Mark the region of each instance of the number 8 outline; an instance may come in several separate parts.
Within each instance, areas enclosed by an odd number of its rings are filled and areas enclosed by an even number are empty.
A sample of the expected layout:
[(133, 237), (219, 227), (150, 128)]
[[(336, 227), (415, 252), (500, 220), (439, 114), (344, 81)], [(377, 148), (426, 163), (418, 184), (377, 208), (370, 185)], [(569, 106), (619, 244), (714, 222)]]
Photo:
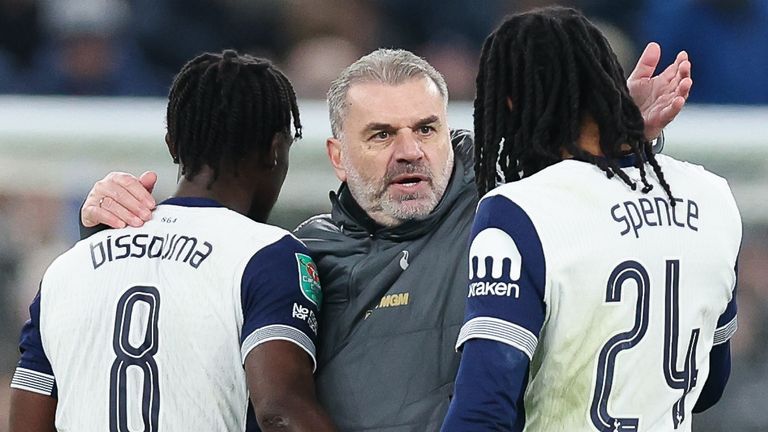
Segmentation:
[[(145, 432), (158, 432), (158, 424), (160, 401), (158, 366), (153, 356), (157, 353), (159, 340), (158, 324), (160, 301), (159, 291), (153, 286), (133, 286), (120, 297), (116, 310), (113, 340), (113, 348), (116, 358), (112, 365), (110, 372), (110, 432), (128, 432), (126, 381), (128, 367), (133, 366), (139, 367), (143, 374), (142, 420)], [(130, 323), (134, 306), (139, 301), (145, 302), (150, 308), (146, 332), (142, 344), (136, 348), (129, 343)]]

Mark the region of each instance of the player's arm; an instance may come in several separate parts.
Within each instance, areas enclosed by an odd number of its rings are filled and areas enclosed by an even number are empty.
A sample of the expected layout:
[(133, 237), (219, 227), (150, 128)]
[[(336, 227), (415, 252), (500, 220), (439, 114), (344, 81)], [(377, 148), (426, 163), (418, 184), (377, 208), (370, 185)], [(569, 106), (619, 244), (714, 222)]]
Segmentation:
[(529, 366), (529, 358), (521, 351), (504, 343), (486, 339), (473, 339), (464, 343), (459, 371), (457, 375), (454, 393), (442, 431), (484, 430), (493, 431), (522, 431), (525, 424), (525, 415), (523, 405), (523, 397), (527, 382)]
[(661, 56), (661, 48), (657, 43), (653, 42), (648, 44), (638, 60), (637, 64), (627, 80), (628, 88), (633, 99), (640, 110), (645, 123), (645, 134), (647, 139), (652, 140), (658, 138), (663, 128), (671, 122), (681, 111), (687, 99), (693, 84), (691, 77), (691, 64), (685, 51), (680, 52), (673, 63), (655, 77), (653, 74), (657, 67)]
[(313, 376), (315, 364), (315, 345), (317, 337), (319, 309), (322, 297), (317, 270), (304, 245), (289, 234), (278, 241), (262, 249), (253, 256), (245, 267), (242, 279), (242, 299), (243, 321), (241, 348), (253, 407), (261, 431), (316, 431), (323, 432), (335, 430), (329, 418), (316, 399)]
[(246, 359), (245, 367), (251, 399), (262, 432), (277, 431), (331, 431), (335, 430), (329, 418), (318, 403), (315, 395), (312, 360), (306, 352), (291, 342), (277, 340), (262, 344), (253, 349)]
[(498, 196), (484, 199), (478, 209), (472, 231), (472, 240), (470, 248), (470, 281), (465, 323), (460, 332), (457, 347), (463, 351), (452, 400), (442, 430), (450, 432), (467, 431), (522, 431), (525, 425), (523, 398), (526, 389), (530, 361), (535, 351), (545, 314), (544, 294), (545, 274), (544, 258), (540, 240), (531, 220), (519, 206), (504, 197)]
[(25, 324), (21, 333), (19, 348), (21, 356), (11, 382), (10, 432), (44, 432), (55, 431), (56, 391), (55, 380), (51, 365), (45, 353), (40, 332), (40, 293), (38, 293), (29, 308), (30, 318)]
[(713, 346), (709, 354), (710, 369), (709, 374), (699, 397), (693, 409), (693, 413), (699, 413), (708, 409), (717, 403), (721, 398), (730, 375), (731, 368), (730, 339), (737, 330), (737, 314), (736, 289), (734, 288), (731, 300), (723, 313), (718, 320), (713, 342)]
[(57, 401), (52, 397), (24, 390), (13, 388), (11, 392), (10, 419), (9, 417), (10, 432), (55, 432), (55, 416)]
[(730, 342), (726, 342), (715, 346), (711, 350), (709, 358), (710, 364), (710, 371), (707, 380), (697, 401), (693, 409), (693, 413), (700, 413), (714, 406), (721, 398), (730, 375), (731, 366), (730, 351)]
[(108, 227), (117, 228), (122, 228), (129, 225), (136, 227), (140, 226), (151, 217), (151, 212), (157, 204), (151, 194), (158, 177), (154, 172), (146, 172), (138, 178), (130, 174), (119, 172), (111, 172), (103, 179), (96, 182), (88, 194), (80, 212), (80, 222), (81, 238), (87, 237), (100, 230)]

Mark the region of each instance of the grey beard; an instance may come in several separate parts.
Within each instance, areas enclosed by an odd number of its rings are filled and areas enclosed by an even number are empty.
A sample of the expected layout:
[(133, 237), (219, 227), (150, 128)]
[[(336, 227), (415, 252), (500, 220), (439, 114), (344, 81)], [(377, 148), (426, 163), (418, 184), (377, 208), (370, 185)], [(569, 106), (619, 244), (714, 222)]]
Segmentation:
[[(345, 159), (342, 161), (347, 175), (347, 184), (353, 197), (368, 215), (378, 223), (390, 227), (399, 225), (410, 220), (421, 220), (426, 218), (435, 208), (444, 194), (448, 184), (453, 166), (453, 151), (450, 156), (443, 171), (435, 178), (427, 165), (402, 164), (387, 172), (384, 179), (377, 182), (366, 181), (357, 169)], [(415, 193), (402, 195), (394, 200), (388, 193), (388, 186), (394, 177), (406, 173), (417, 173), (425, 175), (430, 179), (432, 187), (426, 194)], [(401, 202), (425, 198), (427, 201), (414, 206), (404, 206)]]

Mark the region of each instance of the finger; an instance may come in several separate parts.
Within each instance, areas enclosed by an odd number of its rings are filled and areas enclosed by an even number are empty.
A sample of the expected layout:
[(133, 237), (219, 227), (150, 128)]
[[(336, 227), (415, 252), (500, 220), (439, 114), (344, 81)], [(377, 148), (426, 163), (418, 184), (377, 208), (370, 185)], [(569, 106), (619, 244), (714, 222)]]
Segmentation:
[(682, 97), (686, 101), (688, 97), (693, 84), (692, 78), (684, 78), (679, 84), (676, 91), (676, 95)]
[(102, 223), (112, 228), (122, 228), (126, 226), (126, 223), (110, 212), (95, 205), (85, 205), (81, 212), (81, 218), (82, 222), (85, 227), (92, 227)]
[(652, 76), (658, 65), (661, 55), (661, 48), (657, 43), (651, 42), (646, 47), (638, 60), (638, 62), (629, 77), (629, 80), (647, 79)]
[[(146, 190), (151, 194), (154, 188), (158, 178), (156, 173), (152, 171), (146, 171), (139, 177), (139, 181)], [(155, 202), (152, 198), (152, 208), (154, 208)]]
[(673, 99), (668, 105), (661, 110), (660, 115), (662, 120), (662, 124), (665, 126), (671, 122), (682, 110), (686, 100), (682, 97), (678, 96)]
[(691, 63), (686, 52), (682, 51), (683, 52), (679, 53), (676, 62), (679, 65), (678, 70), (678, 75), (684, 78), (686, 77), (690, 77), (691, 71)]
[(679, 80), (690, 75), (690, 64), (687, 53), (685, 51), (681, 51), (677, 56), (674, 62), (665, 69), (659, 76), (666, 84), (676, 79)]
[(99, 208), (110, 213), (126, 224), (135, 227), (139, 227), (143, 225), (145, 221), (140, 218), (131, 210), (122, 205), (121, 203), (107, 195), (101, 202)]
[(668, 84), (674, 80), (678, 74), (679, 66), (677, 63), (673, 63), (668, 66), (659, 74), (657, 78), (663, 83)]
[(678, 92), (680, 91), (680, 87), (687, 87), (686, 91), (690, 90), (692, 83), (691, 73), (690, 71), (691, 67), (689, 62), (684, 62), (686, 63), (681, 64), (680, 69), (677, 76), (678, 78), (678, 88), (675, 90)]
[(669, 120), (663, 115), (663, 114), (668, 107), (673, 104), (676, 95), (672, 94), (663, 94), (658, 97), (654, 103), (653, 108), (649, 111), (649, 116), (652, 120), (652, 123), (660, 127), (664, 127)]
[(127, 174), (115, 176), (102, 184), (98, 192), (101, 192), (100, 197), (106, 196), (112, 198), (120, 205), (131, 211), (134, 215), (139, 217), (146, 221), (151, 218), (151, 211), (154, 207), (154, 200), (151, 195), (137, 178)]

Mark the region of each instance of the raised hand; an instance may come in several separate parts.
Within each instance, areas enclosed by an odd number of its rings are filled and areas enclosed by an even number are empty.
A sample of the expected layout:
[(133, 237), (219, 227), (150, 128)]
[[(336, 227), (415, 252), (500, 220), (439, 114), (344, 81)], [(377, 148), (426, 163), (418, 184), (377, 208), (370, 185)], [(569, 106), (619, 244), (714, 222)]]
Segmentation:
[(628, 78), (627, 83), (631, 95), (640, 110), (645, 122), (645, 134), (649, 141), (658, 137), (662, 129), (674, 119), (681, 111), (687, 99), (693, 83), (691, 76), (691, 64), (685, 51), (681, 51), (677, 56), (673, 64), (657, 75), (653, 76), (661, 57), (661, 48), (657, 43), (651, 42), (646, 47), (639, 59), (637, 65)]

